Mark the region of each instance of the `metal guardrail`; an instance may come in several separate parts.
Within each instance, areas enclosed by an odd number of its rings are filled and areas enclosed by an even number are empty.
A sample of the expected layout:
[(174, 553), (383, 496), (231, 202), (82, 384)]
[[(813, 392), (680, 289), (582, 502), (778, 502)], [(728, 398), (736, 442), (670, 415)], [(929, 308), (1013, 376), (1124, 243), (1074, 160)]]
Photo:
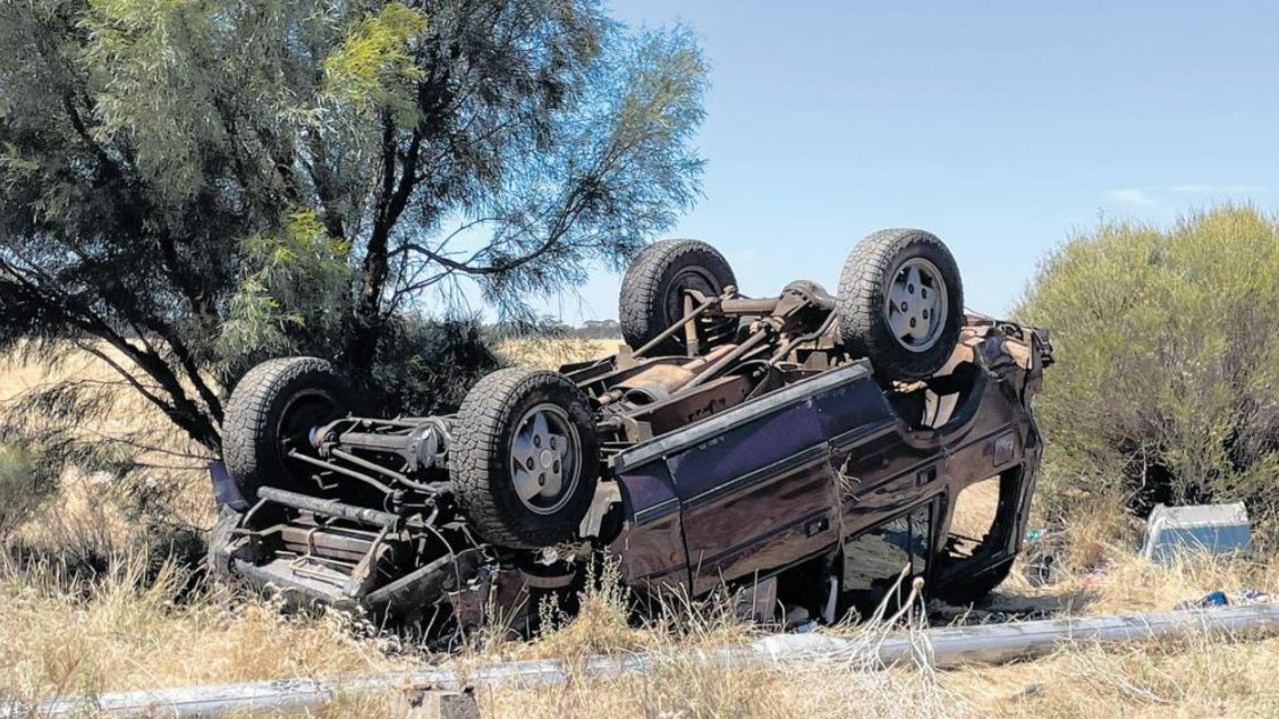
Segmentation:
[[(906, 661), (920, 661), (941, 668), (977, 663), (996, 663), (1041, 655), (1070, 643), (1107, 643), (1157, 640), (1202, 632), (1223, 633), (1269, 633), (1279, 630), (1279, 603), (1195, 610), (1034, 621), (993, 625), (940, 628), (876, 638), (842, 638), (817, 634), (791, 634), (772, 636), (748, 645), (693, 653), (694, 660), (708, 665), (743, 666), (820, 659), (852, 659), (871, 667), (886, 666)], [(289, 679), (206, 686), (108, 693), (92, 698), (54, 698), (32, 706), (0, 707), (0, 719), (15, 719), (22, 716), (63, 717), (90, 711), (117, 717), (216, 717), (231, 713), (248, 714), (312, 710), (343, 696), (386, 694), (398, 691), (457, 690), (469, 686), (505, 684), (516, 687), (565, 682), (571, 676), (605, 677), (649, 671), (664, 660), (660, 655), (641, 654), (616, 657), (598, 656), (568, 667), (553, 660), (500, 663), (457, 673), (449, 668), (342, 679)]]

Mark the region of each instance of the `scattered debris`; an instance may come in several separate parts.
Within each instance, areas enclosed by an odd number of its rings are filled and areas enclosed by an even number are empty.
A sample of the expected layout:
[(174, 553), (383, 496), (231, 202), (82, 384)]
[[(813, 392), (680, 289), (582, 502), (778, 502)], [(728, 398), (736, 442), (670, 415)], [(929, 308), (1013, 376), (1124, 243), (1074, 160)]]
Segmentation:
[(1269, 603), (1273, 600), (1270, 595), (1262, 590), (1250, 589), (1240, 590), (1234, 594), (1232, 604), (1258, 604)]
[(1244, 589), (1228, 594), (1220, 590), (1210, 592), (1198, 600), (1189, 600), (1178, 603), (1174, 608), (1180, 610), (1202, 608), (1270, 603), (1271, 599), (1269, 594), (1260, 590), (1252, 589)]
[(928, 607), (928, 616), (931, 623), (953, 626), (989, 625), (1047, 619), (1052, 618), (1052, 611), (1044, 606), (1027, 605), (1018, 607), (985, 608), (968, 606), (958, 607), (939, 602), (931, 602)]
[(1229, 604), (1229, 600), (1223, 591), (1214, 591), (1197, 600), (1191, 600), (1182, 602), (1175, 606), (1176, 609), (1206, 608), (1210, 607), (1225, 606)]
[(1011, 701), (1015, 701), (1040, 695), (1046, 686), (1042, 683), (1036, 682), (1025, 685), (1025, 687), (1010, 697)]
[(467, 686), (461, 691), (444, 691), (428, 688), (413, 688), (400, 693), (392, 704), (392, 713), (405, 715), (408, 719), (480, 719), (479, 707), (472, 687)]
[(1030, 586), (1035, 587), (1049, 586), (1060, 581), (1062, 577), (1062, 571), (1058, 556), (1062, 549), (1063, 539), (1060, 533), (1041, 528), (1029, 530), (1026, 534), (1029, 556), (1023, 574)]
[(1109, 575), (1114, 566), (1113, 560), (1109, 559), (1105, 559), (1100, 563), (1088, 568), (1080, 580), (1080, 585), (1087, 586), (1099, 582)]

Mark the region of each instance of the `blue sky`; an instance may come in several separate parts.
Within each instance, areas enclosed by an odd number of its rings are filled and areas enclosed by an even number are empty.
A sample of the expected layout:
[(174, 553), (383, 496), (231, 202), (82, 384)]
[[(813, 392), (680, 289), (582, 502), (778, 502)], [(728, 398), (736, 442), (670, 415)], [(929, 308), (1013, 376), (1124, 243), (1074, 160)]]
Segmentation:
[[(1251, 201), (1268, 211), (1276, 206), (1279, 117), (1279, 4), (1255, 2), (804, 2), (612, 0), (612, 14), (628, 24), (658, 26), (682, 21), (696, 32), (713, 69), (699, 148), (708, 161), (701, 201), (669, 236), (697, 237), (715, 244), (731, 260), (745, 293), (770, 295), (791, 279), (814, 278), (834, 293), (844, 256), (860, 237), (883, 227), (913, 226), (931, 230), (947, 241), (960, 263), (969, 307), (998, 314), (1011, 308), (1046, 251), (1104, 217), (1169, 222), (1188, 210), (1224, 200)], [(580, 293), (549, 300), (547, 309), (569, 323), (616, 316), (617, 277), (600, 271)]]

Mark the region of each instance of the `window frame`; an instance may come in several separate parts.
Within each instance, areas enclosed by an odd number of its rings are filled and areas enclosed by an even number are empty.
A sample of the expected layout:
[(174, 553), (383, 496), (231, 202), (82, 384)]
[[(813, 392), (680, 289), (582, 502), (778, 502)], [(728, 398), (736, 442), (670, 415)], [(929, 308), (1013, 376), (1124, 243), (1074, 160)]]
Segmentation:
[[(911, 563), (911, 572), (898, 588), (898, 604), (909, 596), (914, 578), (922, 578), (926, 583), (934, 564), (934, 542), (937, 530), (940, 495), (935, 495), (882, 519), (848, 537), (841, 539), (839, 547), (838, 580), (842, 607), (841, 614), (846, 613), (851, 605), (858, 604), (850, 600), (851, 593), (858, 592), (871, 595), (873, 604), (877, 607), (892, 590), (891, 585), (876, 596), (874, 582), (885, 578), (874, 579), (870, 588), (851, 589), (847, 584), (848, 566), (848, 545), (863, 537), (873, 534), (887, 525), (904, 518), (907, 522), (908, 542), (906, 547), (898, 547), (907, 552)], [(927, 523), (920, 543), (916, 534), (913, 517), (922, 510)], [(889, 580), (895, 582), (898, 574), (894, 574)], [(916, 547), (922, 547), (922, 554), (915, 551)]]

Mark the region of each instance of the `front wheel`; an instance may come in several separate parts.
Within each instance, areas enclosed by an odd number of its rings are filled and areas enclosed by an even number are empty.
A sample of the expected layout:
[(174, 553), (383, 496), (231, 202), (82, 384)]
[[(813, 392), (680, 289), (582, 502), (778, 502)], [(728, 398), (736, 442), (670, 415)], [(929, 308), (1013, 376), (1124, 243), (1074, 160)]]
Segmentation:
[(485, 377), (468, 393), (458, 413), (449, 462), (458, 502), (481, 536), (493, 543), (514, 548), (540, 548), (573, 538), (593, 499), (599, 472), (599, 450), (590, 403), (582, 391), (560, 373), (521, 367), (501, 370)]
[(947, 247), (933, 234), (917, 229), (894, 229), (877, 232), (865, 238), (851, 252), (842, 271), (836, 307), (842, 343), (854, 355), (868, 358), (883, 381), (914, 381), (930, 377), (949, 360), (958, 342), (964, 319), (962, 283), (956, 262)]

